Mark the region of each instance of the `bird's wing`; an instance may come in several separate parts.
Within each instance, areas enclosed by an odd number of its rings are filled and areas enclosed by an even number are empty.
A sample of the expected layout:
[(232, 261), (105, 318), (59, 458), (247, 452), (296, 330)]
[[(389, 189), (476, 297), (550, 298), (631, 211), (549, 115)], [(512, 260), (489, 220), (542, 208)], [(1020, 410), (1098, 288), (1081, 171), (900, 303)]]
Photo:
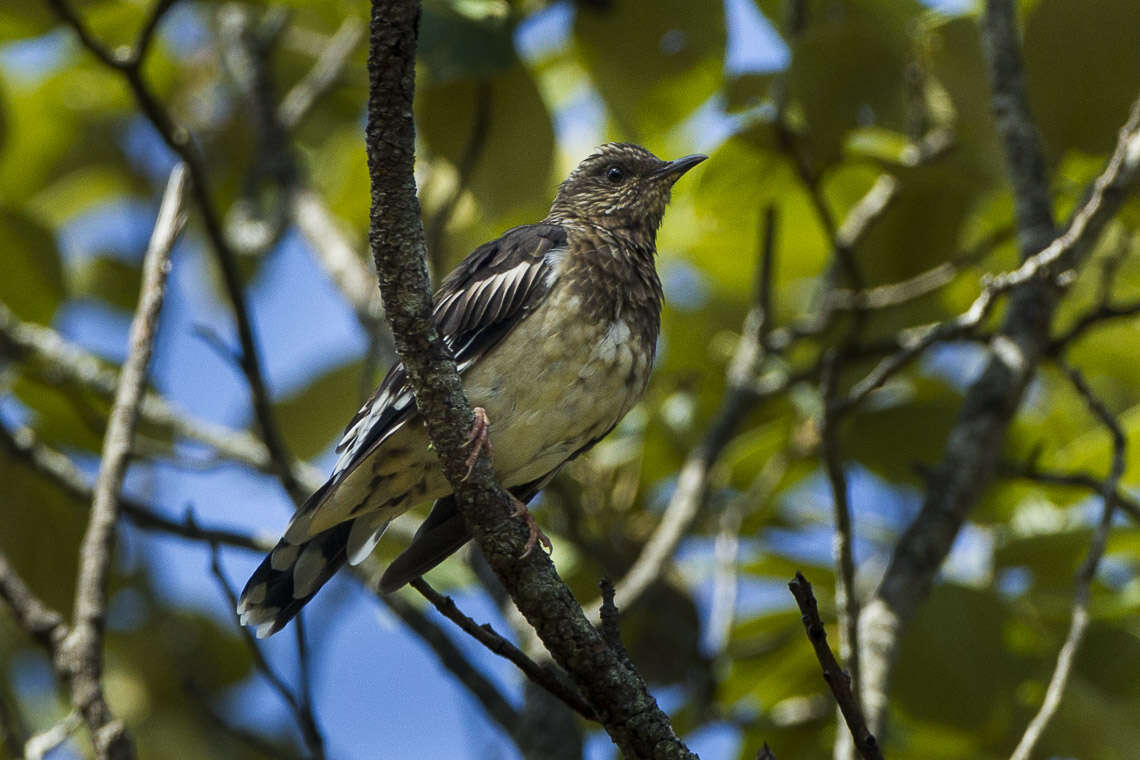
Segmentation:
[[(568, 249), (566, 231), (558, 225), (537, 224), (515, 227), (497, 239), (478, 247), (444, 280), (436, 294), (433, 318), (461, 373), (477, 362), (539, 304), (552, 285), (562, 258)], [(317, 492), (295, 517), (295, 526), (311, 523), (312, 514), (330, 500), (335, 500), (337, 487), (360, 462), (418, 413), (403, 364), (398, 361), (348, 425), (336, 448), (339, 457), (327, 488)]]

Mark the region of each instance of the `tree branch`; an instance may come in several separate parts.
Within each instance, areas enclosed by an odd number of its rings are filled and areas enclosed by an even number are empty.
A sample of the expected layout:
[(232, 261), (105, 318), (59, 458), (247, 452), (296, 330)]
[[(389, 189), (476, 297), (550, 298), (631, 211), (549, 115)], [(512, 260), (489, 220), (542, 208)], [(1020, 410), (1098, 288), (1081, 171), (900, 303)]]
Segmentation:
[(617, 746), (629, 757), (694, 757), (676, 735), (638, 674), (628, 669), (590, 624), (544, 552), (533, 552), (521, 560), (527, 531), (513, 516), (509, 498), (497, 483), (486, 453), (480, 455), (467, 478), (465, 443), (474, 418), (452, 360), (432, 322), (423, 233), (413, 173), (414, 155), (413, 97), (416, 39), (420, 7), (414, 0), (375, 0), (372, 5), (369, 63), (370, 86), (367, 139), (372, 195), (370, 242), (390, 323), (419, 408), (464, 518), (479, 545), (516, 604), (554, 656), (579, 685)]
[(824, 678), (831, 690), (846, 722), (858, 752), (866, 760), (882, 760), (883, 756), (875, 737), (868, 729), (857, 697), (852, 688), (851, 677), (840, 667), (827, 643), (826, 633), (810, 583), (798, 572), (788, 585), (801, 611), (803, 624), (822, 668)]
[(1091, 585), (1104, 552), (1117, 502), (1120, 480), (1125, 470), (1127, 439), (1116, 418), (1093, 392), (1079, 370), (1062, 362), (1061, 368), (1093, 414), (1108, 430), (1112, 438), (1113, 454), (1109, 473), (1099, 488), (1103, 503), (1103, 510), (1085, 559), (1077, 574), (1069, 631), (1057, 657), (1056, 664), (1040, 708), (1027, 727), (1009, 760), (1030, 760), (1037, 743), (1058, 709), (1077, 653), (1090, 620), (1089, 606)]
[[(970, 388), (948, 439), (943, 460), (936, 468), (921, 511), (897, 543), (887, 571), (860, 619), (863, 675), (863, 702), (867, 709), (871, 730), (881, 734), (886, 717), (888, 682), (901, 631), (929, 592), (938, 570), (965, 519), (994, 474), (997, 457), (1014, 414), (1048, 344), (1050, 322), (1063, 289), (1056, 281), (1055, 274), (1079, 266), (1135, 181), (1140, 161), (1140, 104), (1135, 103), (1111, 159), (1063, 233), (1048, 243), (1052, 230), (1047, 184), (1041, 188), (1043, 158), (1023, 155), (1008, 157), (1017, 202), (1019, 230), (1024, 265), (1002, 279), (991, 281), (970, 311), (985, 313), (997, 288), (1014, 290), (1001, 330), (991, 342), (990, 358), (981, 375)], [(1035, 152), (1036, 142), (1023, 98), (1017, 91), (1021, 84), (1009, 1), (988, 0), (985, 25), (998, 120), (1008, 153)], [(865, 393), (877, 385), (865, 382), (856, 387)]]
[[(266, 659), (257, 640), (246, 626), (238, 624), (239, 633), (251, 654), (255, 666), (272, 688), (288, 705), (307, 748), (314, 760), (323, 760), (325, 756), (323, 739), (310, 703), (303, 691), (300, 697), (294, 694), (282, 678), (271, 667)], [(211, 570), (228, 603), (229, 610), (237, 610), (237, 598), (222, 569), (217, 544), (211, 542)], [(233, 618), (236, 624), (238, 619), (235, 611)]]
[(66, 0), (47, 0), (58, 15), (76, 34), (84, 46), (101, 62), (123, 76), (140, 109), (166, 144), (180, 159), (189, 175), (191, 192), (202, 219), (204, 229), (216, 256), (225, 289), (230, 299), (241, 347), (240, 364), (248, 383), (255, 416), (283, 487), (299, 505), (309, 493), (300, 486), (293, 472), (293, 459), (288, 453), (275, 421), (239, 274), (236, 255), (225, 236), (220, 218), (212, 203), (208, 181), (208, 174), (187, 130), (174, 122), (143, 77), (142, 68), (144, 45), (136, 45), (135, 52), (124, 56), (109, 52), (93, 36)]
[(124, 478), (143, 395), (170, 264), (170, 253), (185, 220), (181, 206), (186, 174), (176, 166), (169, 179), (148, 249), (145, 255), (139, 303), (129, 331), (129, 348), (108, 422), (88, 525), (81, 545), (73, 624), (58, 651), (57, 662), (71, 689), (73, 702), (83, 715), (99, 757), (124, 758), (134, 757), (134, 748), (124, 726), (114, 719), (102, 690), (102, 653), (108, 582), (115, 539), (115, 528), (119, 513), (118, 494)]
[(482, 644), (491, 652), (511, 662), (532, 681), (545, 689), (587, 720), (597, 720), (593, 709), (572, 686), (563, 682), (556, 673), (536, 662), (498, 633), (488, 624), (480, 625), (460, 611), (452, 599), (439, 593), (422, 578), (417, 578), (409, 584), (434, 606), (441, 614)]

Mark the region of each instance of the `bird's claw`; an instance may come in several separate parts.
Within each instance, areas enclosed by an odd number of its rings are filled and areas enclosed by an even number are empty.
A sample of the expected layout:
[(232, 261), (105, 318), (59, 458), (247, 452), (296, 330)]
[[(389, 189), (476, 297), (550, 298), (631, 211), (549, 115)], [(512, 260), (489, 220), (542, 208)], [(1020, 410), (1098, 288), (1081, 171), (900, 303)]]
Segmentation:
[(490, 457), (493, 453), (493, 448), (488, 433), (490, 424), (485, 410), (481, 407), (477, 406), (473, 408), (474, 418), (471, 430), (465, 445), (472, 448), (466, 460), (467, 469), (463, 479), (465, 481), (470, 478), (475, 464), (481, 451), (485, 448)]
[(529, 530), (529, 535), (524, 551), (520, 556), (520, 560), (529, 556), (535, 547), (540, 543), (548, 554), (552, 552), (553, 548), (551, 540), (538, 526), (533, 516), (522, 501), (514, 497), (515, 505), (512, 517), (522, 517)]

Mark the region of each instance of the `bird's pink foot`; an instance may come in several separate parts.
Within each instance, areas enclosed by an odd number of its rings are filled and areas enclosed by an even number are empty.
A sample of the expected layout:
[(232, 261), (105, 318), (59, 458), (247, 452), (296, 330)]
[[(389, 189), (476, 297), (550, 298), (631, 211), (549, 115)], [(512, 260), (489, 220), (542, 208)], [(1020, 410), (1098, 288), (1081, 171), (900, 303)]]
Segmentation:
[(481, 451), (485, 448), (490, 457), (493, 453), (493, 448), (488, 433), (490, 424), (485, 411), (482, 407), (477, 406), (473, 408), (474, 418), (471, 430), (465, 445), (472, 448), (466, 460), (467, 469), (464, 480), (470, 477), (475, 464)]
[(553, 548), (552, 543), (548, 536), (542, 531), (524, 503), (512, 495), (512, 499), (515, 503), (515, 509), (511, 516), (522, 517), (528, 528), (529, 534), (525, 549), (518, 559), (525, 559), (532, 551), (539, 542), (549, 554)]

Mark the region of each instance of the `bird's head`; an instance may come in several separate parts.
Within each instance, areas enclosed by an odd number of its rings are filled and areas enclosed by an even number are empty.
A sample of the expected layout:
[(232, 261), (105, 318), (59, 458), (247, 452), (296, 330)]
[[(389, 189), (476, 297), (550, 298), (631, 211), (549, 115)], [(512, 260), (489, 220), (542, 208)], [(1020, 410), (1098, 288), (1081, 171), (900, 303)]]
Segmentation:
[(670, 161), (663, 161), (641, 146), (628, 143), (607, 143), (581, 162), (561, 185), (548, 218), (553, 221), (582, 221), (608, 229), (638, 231), (653, 235), (660, 226), (673, 184), (684, 173), (708, 157), (697, 154)]

